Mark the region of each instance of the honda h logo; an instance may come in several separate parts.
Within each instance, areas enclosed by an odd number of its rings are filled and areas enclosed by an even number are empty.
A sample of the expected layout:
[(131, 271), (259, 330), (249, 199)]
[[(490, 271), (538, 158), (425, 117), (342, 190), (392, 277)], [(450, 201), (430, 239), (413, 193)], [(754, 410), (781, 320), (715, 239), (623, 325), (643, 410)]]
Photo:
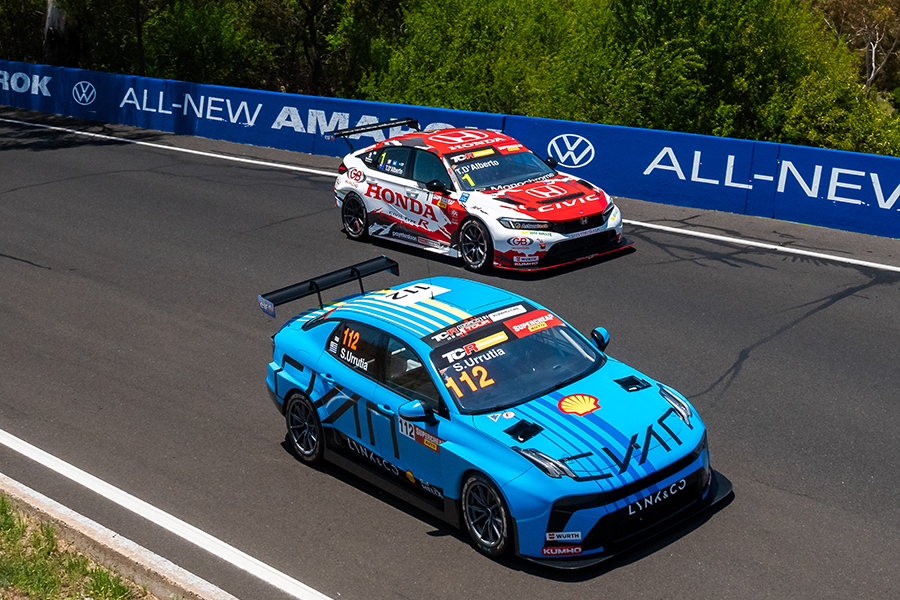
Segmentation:
[(72, 92), (74, 100), (79, 104), (85, 106), (89, 105), (96, 99), (96, 88), (89, 82), (85, 81), (76, 82)]
[(558, 186), (548, 184), (546, 185), (527, 190), (527, 193), (532, 196), (547, 200), (567, 194), (565, 188)]
[(481, 131), (476, 131), (459, 131), (451, 133), (437, 134), (430, 136), (430, 140), (446, 144), (461, 144), (485, 139), (489, 137), (488, 133)]
[(562, 134), (552, 139), (548, 146), (548, 152), (552, 157), (556, 158), (560, 166), (568, 168), (579, 168), (587, 165), (593, 160), (595, 153), (593, 145), (585, 138), (575, 134)]

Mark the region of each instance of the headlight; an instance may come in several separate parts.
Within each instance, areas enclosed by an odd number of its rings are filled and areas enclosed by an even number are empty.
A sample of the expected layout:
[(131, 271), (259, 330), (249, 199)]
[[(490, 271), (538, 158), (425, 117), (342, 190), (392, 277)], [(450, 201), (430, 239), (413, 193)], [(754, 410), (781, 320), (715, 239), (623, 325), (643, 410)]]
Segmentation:
[(616, 206), (611, 196), (606, 195), (608, 202), (608, 206), (604, 210), (602, 216), (604, 222), (608, 220), (616, 209)]
[(552, 458), (537, 450), (533, 449), (523, 449), (519, 447), (513, 447), (513, 449), (533, 463), (547, 475), (554, 478), (561, 478), (562, 474), (574, 479), (575, 476), (571, 469), (562, 462)]
[(690, 419), (693, 415), (689, 404), (678, 396), (676, 392), (667, 386), (658, 383), (661, 396), (670, 404), (684, 423), (691, 429)]
[(552, 228), (552, 223), (544, 221), (526, 220), (517, 220), (504, 217), (497, 220), (506, 228), (518, 230), (548, 230)]

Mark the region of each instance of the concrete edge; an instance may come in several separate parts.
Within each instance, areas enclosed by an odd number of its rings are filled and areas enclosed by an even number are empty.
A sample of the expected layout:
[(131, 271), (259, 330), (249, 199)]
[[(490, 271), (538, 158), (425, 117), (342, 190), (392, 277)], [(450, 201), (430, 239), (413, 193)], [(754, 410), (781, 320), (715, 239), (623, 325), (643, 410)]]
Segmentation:
[(238, 600), (237, 598), (169, 561), (41, 494), (0, 473), (0, 491), (8, 496), (17, 509), (36, 519), (52, 522), (59, 537), (75, 545), (78, 551), (104, 566), (146, 587), (149, 592), (161, 599), (172, 598), (188, 600)]

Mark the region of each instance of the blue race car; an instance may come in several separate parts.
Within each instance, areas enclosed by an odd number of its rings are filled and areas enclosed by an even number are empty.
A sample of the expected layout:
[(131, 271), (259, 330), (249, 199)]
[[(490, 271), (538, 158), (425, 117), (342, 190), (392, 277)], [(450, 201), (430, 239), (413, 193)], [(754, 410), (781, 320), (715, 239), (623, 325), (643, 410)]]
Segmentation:
[[(275, 306), (317, 293), (320, 306), (291, 318), (273, 337), (274, 350), (266, 378), (270, 396), (286, 421), (289, 441), (297, 457), (308, 465), (327, 459), (468, 532), (477, 550), (494, 558), (512, 551), (529, 560), (558, 567), (578, 567), (596, 563), (713, 504), (730, 493), (730, 483), (710, 468), (705, 425), (687, 400), (679, 393), (605, 354), (608, 331), (597, 327), (588, 340), (552, 312), (524, 297), (490, 286), (458, 278), (433, 277), (365, 294), (361, 278), (386, 270), (399, 274), (397, 262), (381, 257), (259, 296), (260, 307), (274, 318)], [(333, 287), (358, 280), (361, 293), (324, 306), (320, 293)]]

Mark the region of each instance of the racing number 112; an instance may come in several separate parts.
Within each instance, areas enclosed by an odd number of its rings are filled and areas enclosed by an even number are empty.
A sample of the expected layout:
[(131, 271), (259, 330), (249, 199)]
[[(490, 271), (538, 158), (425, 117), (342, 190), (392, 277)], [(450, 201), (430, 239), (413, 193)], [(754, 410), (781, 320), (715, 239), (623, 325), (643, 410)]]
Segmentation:
[(360, 336), (359, 332), (354, 331), (346, 327), (343, 333), (343, 345), (353, 350), (357, 350), (357, 345)]
[[(472, 369), (472, 375), (471, 377), (468, 372), (464, 371), (460, 376), (460, 381), (466, 383), (472, 392), (482, 389), (495, 383), (493, 379), (488, 378), (486, 369), (481, 366), (477, 366)], [(455, 393), (458, 399), (462, 397), (463, 393), (453, 377), (448, 377), (444, 384)], [(472, 376), (477, 379), (473, 380)]]

